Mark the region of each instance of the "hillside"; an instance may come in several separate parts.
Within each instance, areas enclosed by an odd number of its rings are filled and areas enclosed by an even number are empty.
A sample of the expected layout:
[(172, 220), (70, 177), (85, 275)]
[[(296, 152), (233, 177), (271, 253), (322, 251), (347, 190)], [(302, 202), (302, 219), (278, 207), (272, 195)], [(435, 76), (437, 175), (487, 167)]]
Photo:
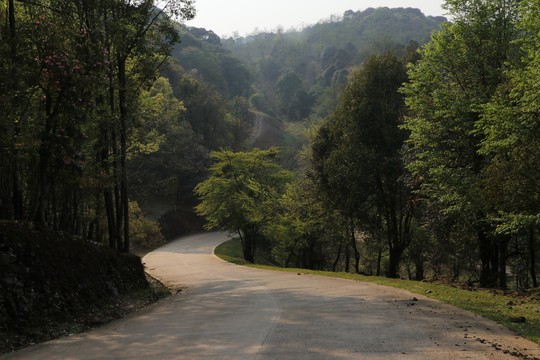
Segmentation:
[(85, 241), (29, 224), (10, 222), (0, 222), (0, 312), (0, 354), (34, 343), (70, 334), (103, 324), (137, 309), (156, 299), (159, 295), (152, 290), (145, 276), (143, 264), (138, 256), (122, 253), (99, 244)]
[(291, 120), (303, 120), (312, 116), (323, 118), (335, 107), (340, 91), (348, 81), (349, 74), (370, 55), (389, 51), (401, 56), (404, 52), (413, 51), (429, 40), (432, 32), (440, 30), (440, 25), (447, 20), (443, 17), (425, 16), (420, 10), (411, 8), (397, 8), (391, 9), (385, 7), (355, 12), (350, 10), (338, 17), (331, 17), (314, 25), (296, 31), (269, 33), (261, 33), (236, 39), (230, 38), (222, 41), (223, 46), (250, 68), (254, 75), (252, 103), (260, 110)]

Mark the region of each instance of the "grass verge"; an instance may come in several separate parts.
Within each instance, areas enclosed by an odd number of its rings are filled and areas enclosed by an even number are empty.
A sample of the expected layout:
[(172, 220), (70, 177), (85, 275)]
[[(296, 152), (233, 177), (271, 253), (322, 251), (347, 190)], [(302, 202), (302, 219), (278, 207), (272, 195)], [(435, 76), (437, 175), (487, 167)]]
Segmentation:
[[(506, 326), (522, 336), (540, 345), (540, 290), (536, 289), (520, 293), (505, 293), (493, 290), (483, 289), (463, 289), (440, 283), (412, 281), (347, 273), (339, 273), (301, 269), (279, 267), (249, 263), (242, 258), (241, 246), (238, 240), (230, 240), (215, 248), (215, 255), (224, 260), (237, 264), (261, 269), (317, 275), (379, 284), (407, 290), (413, 293), (424, 295), (431, 298), (443, 301), (497, 322)], [(521, 317), (525, 318), (525, 322), (512, 322)]]

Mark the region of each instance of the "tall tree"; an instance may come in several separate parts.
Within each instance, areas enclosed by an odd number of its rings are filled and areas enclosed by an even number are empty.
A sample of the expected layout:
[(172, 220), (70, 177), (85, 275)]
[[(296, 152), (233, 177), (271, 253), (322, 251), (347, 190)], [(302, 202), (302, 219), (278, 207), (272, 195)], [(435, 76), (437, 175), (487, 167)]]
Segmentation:
[(518, 0), (448, 0), (444, 6), (454, 17), (453, 24), (444, 24), (442, 31), (433, 35), (431, 41), (421, 52), (422, 58), (410, 70), (410, 82), (403, 88), (410, 113), (405, 126), (411, 133), (409, 141), (414, 158), (409, 165), (410, 170), (421, 180), (421, 193), (443, 210), (447, 216), (465, 214), (475, 230), (481, 264), (480, 283), (484, 286), (506, 286), (507, 237), (495, 235), (489, 216), (494, 210), (486, 196), (481, 179), (481, 175), (486, 165), (486, 157), (477, 151), (483, 139), (483, 133), (477, 129), (481, 107), (491, 99), (504, 78), (503, 73), (507, 63), (511, 60), (516, 49), (512, 42), (518, 34), (515, 24), (520, 6)]
[(492, 217), (497, 226), (497, 233), (516, 235), (527, 240), (529, 267), (533, 287), (537, 287), (536, 270), (536, 235), (540, 222), (540, 59), (539, 51), (540, 45), (538, 34), (540, 30), (540, 2), (531, 0), (522, 2), (521, 17), (517, 25), (523, 36), (516, 43), (520, 47), (522, 56), (511, 63), (505, 74), (506, 80), (502, 83), (489, 103), (483, 108), (482, 117), (476, 127), (485, 136), (480, 146), (480, 153), (488, 158), (489, 162), (482, 173), (483, 183), (487, 198), (497, 211)]
[(272, 203), (277, 200), (285, 185), (292, 177), (291, 173), (280, 168), (274, 161), (279, 152), (275, 147), (267, 150), (254, 149), (250, 152), (241, 152), (235, 153), (229, 150), (215, 151), (211, 155), (215, 162), (210, 169), (211, 177), (198, 185), (195, 190), (202, 202), (195, 208), (199, 214), (205, 216), (208, 222), (207, 229), (215, 228), (229, 231), (238, 235), (241, 239), (244, 257), (247, 261), (254, 262), (257, 246), (263, 238), (263, 227), (271, 218)]
[(410, 191), (404, 177), (404, 168), (400, 152), (407, 133), (399, 128), (405, 112), (403, 96), (397, 91), (407, 79), (405, 65), (396, 55), (386, 54), (371, 57), (366, 61), (362, 70), (356, 73), (345, 90), (338, 108), (322, 127), (313, 145), (313, 162), (321, 189), (349, 221), (350, 244), (356, 251), (356, 235), (358, 228), (376, 234), (377, 229), (370, 228), (371, 224), (375, 224), (384, 232), (389, 253), (387, 277), (399, 277), (399, 263), (401, 256), (411, 240), (409, 229), (412, 216), (412, 205), (410, 201)]
[[(170, 14), (185, 18), (193, 16), (192, 0), (173, 0), (160, 3), (160, 9), (153, 0), (128, 1), (120, 0), (92, 0), (24, 1), (20, 0), (0, 3), (1, 14), (8, 14), (7, 20), (0, 30), (1, 41), (0, 52), (7, 61), (2, 64), (1, 82), (10, 85), (0, 90), (0, 101), (7, 114), (0, 122), (0, 135), (2, 150), (0, 157), (0, 214), (2, 218), (34, 220), (52, 228), (83, 235), (89, 222), (92, 235), (99, 226), (102, 209), (106, 212), (111, 245), (120, 247), (126, 252), (129, 248), (129, 221), (126, 164), (126, 155), (135, 122), (137, 101), (140, 92), (154, 80), (159, 67), (168, 57), (172, 45), (178, 38)], [(105, 193), (104, 199), (97, 199), (95, 193)]]

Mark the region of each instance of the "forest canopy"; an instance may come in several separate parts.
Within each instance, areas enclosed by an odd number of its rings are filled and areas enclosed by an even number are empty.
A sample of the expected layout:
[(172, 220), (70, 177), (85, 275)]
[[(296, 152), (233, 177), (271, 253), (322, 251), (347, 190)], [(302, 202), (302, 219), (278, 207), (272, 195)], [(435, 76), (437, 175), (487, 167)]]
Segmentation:
[(243, 241), (245, 259), (255, 262), (259, 253), (278, 265), (416, 279), (441, 278), (489, 287), (537, 287), (540, 165), (538, 20), (540, 12), (539, 0), (446, 0), (445, 7), (452, 19), (426, 16), (414, 8), (350, 10), (299, 30), (256, 33), (243, 38), (220, 39), (212, 30), (181, 25), (195, 13), (192, 0), (173, 0), (161, 9), (154, 0), (28, 1), (9, 0), (0, 4), (0, 84), (0, 100), (3, 111), (0, 120), (0, 219), (33, 223), (128, 252), (134, 243), (151, 248), (182, 233), (201, 229), (201, 214), (209, 227), (231, 230)]

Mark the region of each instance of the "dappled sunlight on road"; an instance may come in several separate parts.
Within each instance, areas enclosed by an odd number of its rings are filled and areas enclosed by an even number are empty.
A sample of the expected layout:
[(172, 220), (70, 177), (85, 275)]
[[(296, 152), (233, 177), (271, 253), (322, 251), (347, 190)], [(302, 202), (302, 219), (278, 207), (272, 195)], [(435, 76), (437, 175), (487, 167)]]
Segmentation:
[(140, 312), (91, 332), (54, 341), (3, 357), (2, 359), (234, 359), (277, 360), (382, 359), (512, 359), (511, 351), (540, 357), (540, 349), (534, 344), (518, 337), (501, 326), (480, 317), (437, 301), (401, 290), (378, 285), (302, 274), (277, 272), (243, 267), (227, 263), (211, 255), (214, 248), (228, 237), (222, 233), (210, 233), (191, 236), (169, 244), (147, 255), (143, 260), (152, 275), (173, 286), (183, 288), (182, 292), (161, 301)]

